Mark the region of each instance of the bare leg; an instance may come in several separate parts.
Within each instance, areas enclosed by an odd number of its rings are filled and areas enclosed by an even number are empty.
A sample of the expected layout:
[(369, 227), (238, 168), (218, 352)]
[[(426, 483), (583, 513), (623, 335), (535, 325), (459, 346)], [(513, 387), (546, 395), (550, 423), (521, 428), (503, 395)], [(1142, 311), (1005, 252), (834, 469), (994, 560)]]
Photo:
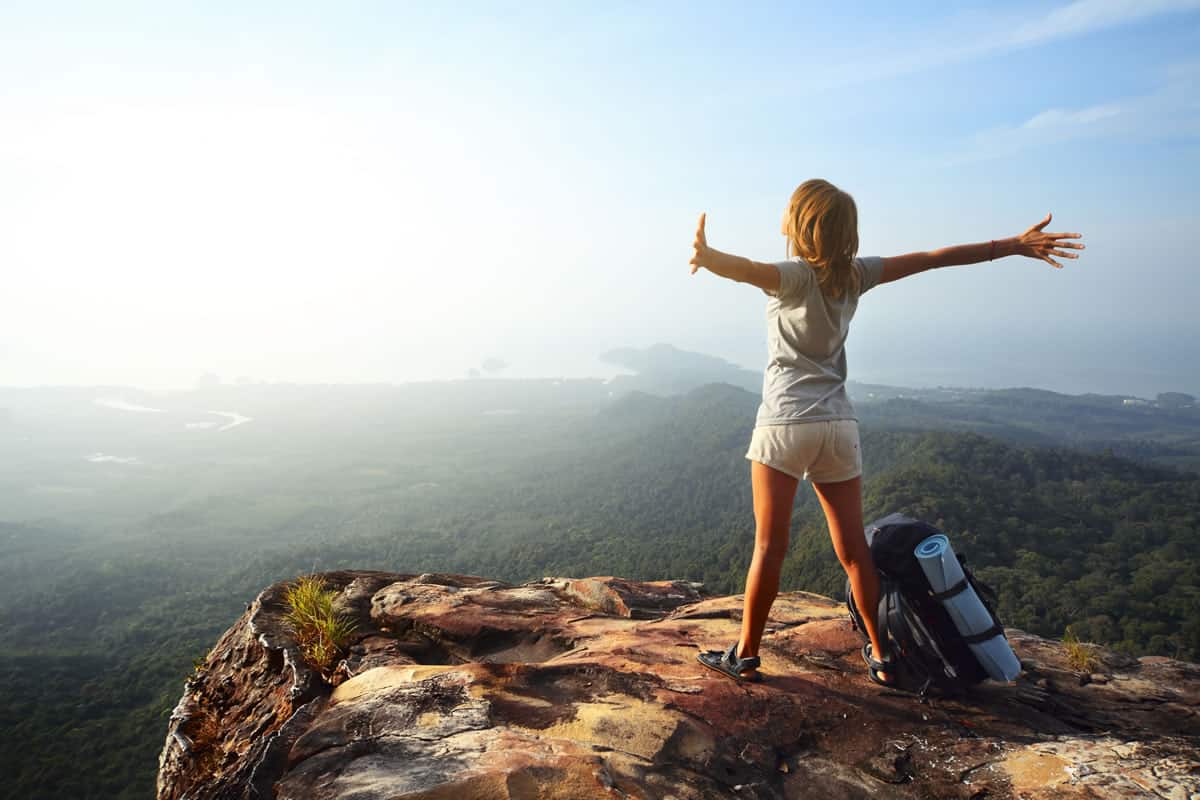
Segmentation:
[[(880, 640), (875, 610), (878, 606), (880, 590), (879, 578), (865, 537), (862, 514), (861, 476), (847, 481), (832, 483), (813, 483), (814, 490), (824, 510), (831, 538), (837, 555), (849, 578), (856, 603), (862, 614), (874, 657), (881, 660), (887, 656)], [(878, 672), (879, 678), (888, 680), (888, 673)]]
[[(756, 543), (745, 586), (743, 620), (737, 657), (743, 658), (757, 655), (770, 608), (778, 592), (781, 567), (788, 548), (790, 531), (790, 522), (795, 494), (799, 481), (795, 478), (761, 463), (751, 461), (751, 472), (756, 528)], [(757, 671), (749, 670), (744, 674), (753, 677)]]

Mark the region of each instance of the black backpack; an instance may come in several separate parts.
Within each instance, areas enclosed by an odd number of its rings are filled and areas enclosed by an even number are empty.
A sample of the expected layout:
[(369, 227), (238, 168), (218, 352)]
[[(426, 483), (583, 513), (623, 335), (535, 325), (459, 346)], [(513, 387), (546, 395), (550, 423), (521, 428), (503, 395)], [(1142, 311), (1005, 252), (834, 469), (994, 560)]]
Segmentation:
[[(916, 546), (927, 537), (943, 533), (933, 526), (895, 512), (876, 521), (867, 528), (866, 535), (880, 579), (880, 598), (876, 616), (881, 636), (895, 665), (888, 673), (895, 676), (897, 687), (917, 694), (923, 698), (932, 686), (947, 694), (957, 694), (989, 677), (967, 645), (989, 639), (1004, 631), (995, 612), (996, 598), (994, 591), (974, 577), (961, 553), (956, 554), (964, 575), (964, 582), (941, 593), (934, 594), (914, 554)], [(968, 637), (961, 635), (940, 600), (962, 590), (969, 582), (991, 616), (993, 624), (988, 631)], [(866, 629), (847, 579), (846, 594), (852, 625), (867, 639)]]

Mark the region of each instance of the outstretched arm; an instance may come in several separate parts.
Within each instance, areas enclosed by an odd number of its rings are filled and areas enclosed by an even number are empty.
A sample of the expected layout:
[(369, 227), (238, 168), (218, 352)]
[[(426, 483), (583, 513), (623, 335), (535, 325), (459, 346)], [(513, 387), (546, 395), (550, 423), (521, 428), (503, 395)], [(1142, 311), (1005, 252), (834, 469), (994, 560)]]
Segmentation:
[(1044, 233), (1043, 229), (1053, 217), (1048, 213), (1042, 221), (1034, 225), (1018, 236), (986, 242), (960, 245), (929, 251), (884, 258), (879, 283), (892, 281), (938, 267), (975, 263), (1013, 255), (1020, 255), (1043, 260), (1059, 269), (1063, 265), (1050, 256), (1076, 259), (1079, 255), (1066, 249), (1084, 249), (1084, 244), (1062, 241), (1081, 238), (1080, 233)]
[(750, 284), (771, 292), (777, 292), (780, 287), (780, 276), (778, 268), (769, 263), (756, 262), (746, 258), (722, 252), (709, 247), (706, 240), (705, 229), (706, 214), (701, 213), (693, 246), (695, 252), (690, 260), (692, 275), (702, 266), (715, 274), (729, 279)]

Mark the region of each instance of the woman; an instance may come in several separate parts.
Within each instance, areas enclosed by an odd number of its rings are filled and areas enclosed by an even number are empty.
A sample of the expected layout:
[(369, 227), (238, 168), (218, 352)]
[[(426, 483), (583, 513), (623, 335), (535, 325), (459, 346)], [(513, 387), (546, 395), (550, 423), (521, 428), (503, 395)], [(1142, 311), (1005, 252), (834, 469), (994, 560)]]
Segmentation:
[[(782, 233), (787, 238), (789, 260), (776, 263), (757, 262), (709, 248), (705, 233), (705, 213), (700, 216), (691, 262), (693, 275), (701, 266), (722, 277), (756, 286), (768, 294), (767, 313), (769, 358), (764, 377), (763, 396), (746, 459), (750, 459), (756, 530), (756, 544), (746, 583), (741, 637), (725, 651), (711, 650), (697, 655), (702, 664), (739, 680), (760, 681), (758, 649), (769, 611), (777, 593), (781, 566), (788, 547), (793, 502), (800, 479), (810, 481), (824, 511), (834, 549), (847, 574), (859, 608), (872, 610), (878, 605), (879, 579), (866, 541), (862, 517), (861, 466), (857, 420), (845, 390), (846, 364), (844, 345), (860, 295), (874, 286), (936, 268), (1022, 254), (1062, 268), (1054, 257), (1076, 258), (1083, 245), (1064, 240), (1081, 238), (1079, 233), (1045, 233), (1051, 214), (1019, 236), (885, 258), (858, 258), (857, 208), (851, 196), (826, 181), (815, 178), (797, 187), (783, 216)], [(862, 651), (871, 681), (892, 686), (891, 660), (872, 613), (863, 614), (869, 640)]]

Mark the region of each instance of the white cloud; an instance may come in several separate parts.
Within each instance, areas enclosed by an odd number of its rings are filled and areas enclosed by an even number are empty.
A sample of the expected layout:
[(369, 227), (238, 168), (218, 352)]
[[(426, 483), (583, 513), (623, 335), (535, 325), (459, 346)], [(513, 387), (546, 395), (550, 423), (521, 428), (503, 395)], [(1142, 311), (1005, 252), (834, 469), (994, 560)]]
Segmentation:
[(1200, 9), (1200, 0), (1077, 0), (1072, 3), (1055, 9), (1037, 21), (1021, 27), (1007, 40), (1010, 46), (1042, 42), (1091, 32), (1132, 22), (1161, 14)]
[(896, 48), (890, 41), (875, 48), (863, 48), (889, 54), (878, 60), (859, 60), (846, 67), (840, 65), (836, 74), (810, 80), (806, 85), (811, 89), (821, 91), (910, 74), (1134, 23), (1151, 17), (1200, 9), (1200, 0), (1079, 0), (1055, 8), (1031, 21), (1025, 21), (1009, 10), (988, 16), (949, 20), (940, 26), (935, 26), (919, 39)]
[(1124, 109), (1114, 103), (1076, 110), (1050, 109), (1033, 116), (1021, 125), (1021, 129), (1039, 129), (1062, 128), (1074, 126), (1086, 125), (1124, 113)]
[(1200, 136), (1200, 95), (1194, 91), (1200, 64), (1176, 64), (1165, 71), (1165, 82), (1151, 93), (1093, 106), (1075, 109), (1053, 108), (1038, 113), (1018, 124), (978, 132), (942, 165), (950, 165), (1001, 158), (1033, 148), (1069, 141), (1091, 138), (1160, 139), (1176, 136)]

